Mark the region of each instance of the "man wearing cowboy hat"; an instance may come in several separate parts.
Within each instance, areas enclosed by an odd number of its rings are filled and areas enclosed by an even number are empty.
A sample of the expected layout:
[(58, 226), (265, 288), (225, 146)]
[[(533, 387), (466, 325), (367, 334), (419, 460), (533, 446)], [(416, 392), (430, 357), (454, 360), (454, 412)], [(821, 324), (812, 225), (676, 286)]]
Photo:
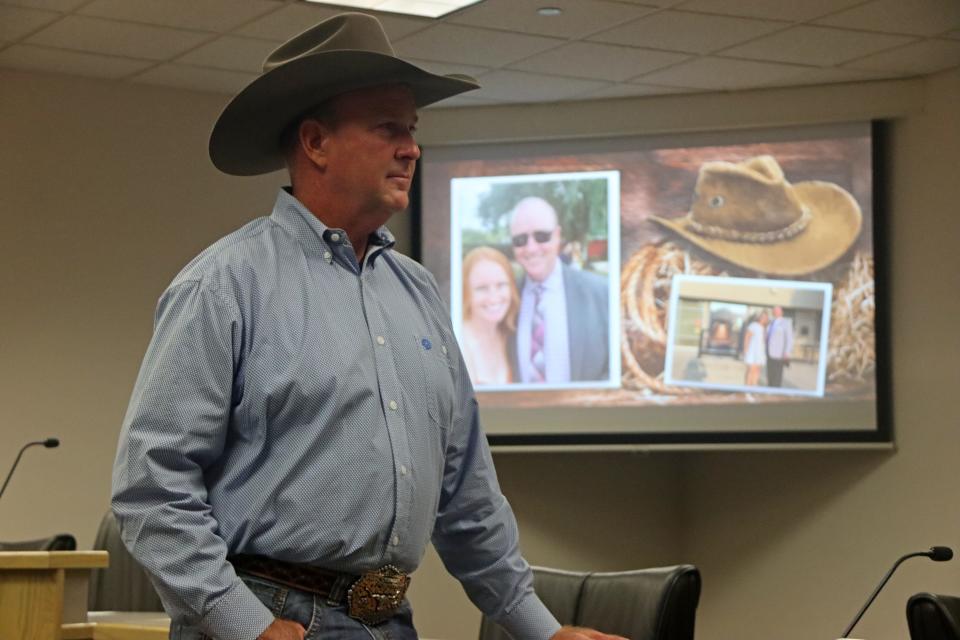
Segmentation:
[(171, 619), (171, 639), (280, 640), (311, 638), (416, 638), (405, 590), (430, 540), (476, 604), (518, 639), (609, 638), (595, 631), (562, 628), (533, 593), (530, 568), (519, 553), (516, 521), (498, 486), (466, 371), (434, 280), (421, 266), (392, 250), (393, 238), (383, 223), (407, 207), (410, 182), (420, 151), (413, 137), (417, 108), (478, 86), (471, 78), (430, 74), (397, 58), (377, 20), (361, 14), (343, 14), (321, 23), (278, 48), (265, 62), (264, 73), (229, 103), (211, 134), (210, 155), (217, 168), (232, 175), (256, 175), (288, 166), (292, 187), (280, 191), (272, 215), (253, 221), (209, 247), (179, 273), (160, 299), (151, 341), (124, 421), (113, 477), (113, 506), (126, 546), (149, 573)]

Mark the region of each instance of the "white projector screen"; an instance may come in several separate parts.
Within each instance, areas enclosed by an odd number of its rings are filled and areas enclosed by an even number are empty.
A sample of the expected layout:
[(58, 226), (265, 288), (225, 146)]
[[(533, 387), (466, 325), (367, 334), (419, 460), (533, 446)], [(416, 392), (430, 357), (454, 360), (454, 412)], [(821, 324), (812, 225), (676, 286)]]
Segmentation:
[(418, 230), (421, 261), (438, 279), (474, 383), (485, 429), (494, 445), (579, 445), (889, 443), (892, 435), (883, 400), (889, 395), (884, 356), (882, 292), (877, 287), (879, 229), (877, 124), (860, 123), (799, 128), (625, 138), (427, 148), (421, 161)]

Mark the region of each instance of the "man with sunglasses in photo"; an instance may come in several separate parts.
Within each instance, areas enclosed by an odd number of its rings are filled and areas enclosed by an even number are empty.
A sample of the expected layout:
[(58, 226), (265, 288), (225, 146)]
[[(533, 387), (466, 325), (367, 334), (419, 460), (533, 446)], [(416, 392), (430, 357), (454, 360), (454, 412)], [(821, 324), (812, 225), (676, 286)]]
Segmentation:
[(510, 216), (510, 230), (514, 256), (525, 272), (520, 284), (521, 302), (516, 336), (515, 367), (521, 382), (558, 384), (587, 381), (601, 381), (609, 379), (609, 293), (606, 279), (596, 274), (569, 267), (559, 259), (562, 243), (562, 231), (556, 211), (550, 203), (540, 197), (527, 197), (517, 202)]

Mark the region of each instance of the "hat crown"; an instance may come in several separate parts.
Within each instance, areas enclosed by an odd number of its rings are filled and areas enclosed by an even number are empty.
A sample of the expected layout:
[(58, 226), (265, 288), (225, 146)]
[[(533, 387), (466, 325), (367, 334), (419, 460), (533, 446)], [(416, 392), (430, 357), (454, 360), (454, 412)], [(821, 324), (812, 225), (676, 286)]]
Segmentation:
[(263, 62), (263, 71), (266, 72), (300, 58), (310, 55), (333, 51), (364, 51), (397, 57), (379, 21), (371, 15), (353, 12), (340, 14), (323, 21), (296, 36), (273, 51)]
[(695, 191), (695, 199), (690, 211), (691, 220), (707, 227), (748, 234), (775, 232), (789, 228), (804, 217), (804, 208), (792, 185), (786, 180), (780, 167), (772, 156), (759, 156), (740, 163), (720, 162), (706, 162), (701, 168)]

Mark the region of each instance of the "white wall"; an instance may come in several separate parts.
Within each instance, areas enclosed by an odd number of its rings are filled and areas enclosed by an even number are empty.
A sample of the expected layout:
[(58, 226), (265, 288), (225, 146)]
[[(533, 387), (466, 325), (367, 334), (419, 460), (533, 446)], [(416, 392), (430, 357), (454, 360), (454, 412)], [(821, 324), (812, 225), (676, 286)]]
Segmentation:
[[(612, 569), (695, 561), (705, 574), (697, 636), (703, 639), (836, 637), (891, 561), (902, 552), (935, 544), (960, 544), (955, 468), (960, 452), (956, 407), (950, 400), (957, 383), (960, 264), (957, 186), (960, 182), (960, 72), (922, 80), (563, 105), (429, 111), (422, 116), (423, 143), (688, 130), (894, 117), (890, 150), (890, 255), (895, 426), (899, 448), (894, 452), (760, 452), (616, 454), (498, 454), (500, 480), (519, 517), (526, 555), (534, 563), (574, 568)], [(108, 501), (110, 467), (122, 416), (150, 331), (155, 299), (183, 263), (216, 238), (269, 209), (280, 177), (232, 178), (221, 175), (206, 160), (206, 135), (225, 98), (189, 92), (0, 70), (0, 256), (0, 472), (4, 473), (22, 442), (52, 434), (62, 438), (61, 449), (29, 451), (0, 504), (0, 539), (22, 539), (65, 529), (87, 547)], [(432, 555), (414, 579), (413, 596), (421, 632), (428, 637), (475, 638), (478, 617)], [(917, 560), (903, 568), (856, 633), (875, 640), (906, 638), (903, 610), (907, 594), (926, 589), (960, 593), (960, 564), (935, 565)]]

